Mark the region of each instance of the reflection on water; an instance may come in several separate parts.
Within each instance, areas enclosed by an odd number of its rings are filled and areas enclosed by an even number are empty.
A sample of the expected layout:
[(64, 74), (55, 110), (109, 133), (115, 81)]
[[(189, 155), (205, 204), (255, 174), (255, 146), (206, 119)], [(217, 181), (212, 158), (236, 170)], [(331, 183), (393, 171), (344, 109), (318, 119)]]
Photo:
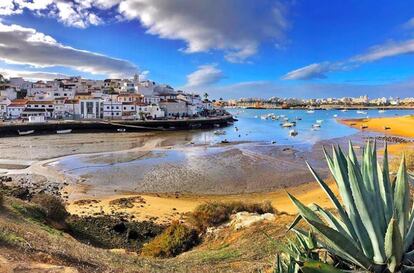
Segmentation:
[[(201, 132), (194, 137), (195, 143), (217, 143), (225, 139), (232, 141), (251, 141), (270, 142), (275, 141), (279, 144), (290, 144), (294, 145), (301, 144), (313, 144), (321, 140), (329, 139), (347, 136), (354, 134), (357, 130), (343, 125), (337, 122), (335, 118), (358, 118), (371, 117), (400, 116), (414, 114), (414, 110), (388, 110), (380, 114), (378, 110), (366, 110), (367, 114), (365, 115), (358, 114), (356, 110), (351, 110), (344, 112), (337, 110), (315, 110), (313, 114), (308, 113), (304, 110), (249, 109), (228, 109), (238, 120), (234, 125), (223, 129), (227, 134), (216, 136), (213, 130)], [(277, 116), (283, 116), (290, 121), (296, 121), (297, 125), (293, 128), (299, 133), (294, 137), (289, 137), (289, 128), (282, 128), (283, 118), (279, 120), (261, 119), (261, 116), (265, 116), (272, 113)], [(320, 128), (312, 130), (312, 125), (316, 123), (320, 121)]]
[[(138, 149), (90, 154), (82, 154), (63, 157), (50, 166), (93, 186), (93, 192), (105, 194), (120, 190), (142, 192), (165, 192), (184, 191), (198, 193), (215, 193), (213, 194), (267, 191), (280, 187), (312, 181), (312, 178), (304, 162), (309, 161), (323, 176), (326, 170), (325, 165), (321, 166), (323, 155), (320, 146), (312, 146), (319, 141), (350, 136), (358, 131), (338, 123), (334, 116), (340, 118), (367, 117), (352, 111), (345, 112), (337, 111), (315, 111), (312, 115), (302, 110), (271, 110), (231, 109), (232, 114), (236, 115), (238, 120), (234, 125), (219, 129), (225, 131), (225, 135), (214, 135), (215, 129), (160, 133), (159, 136), (171, 141), (172, 149), (159, 148), (150, 150)], [(288, 137), (289, 130), (281, 127), (282, 120), (261, 119), (260, 116), (272, 114), (284, 116), (291, 121), (295, 120), (298, 124), (295, 128), (299, 134), (295, 137)], [(366, 114), (371, 117), (414, 114), (414, 111), (393, 110), (380, 113), (374, 109)], [(234, 143), (239, 141), (242, 143), (231, 145), (215, 145), (224, 139)], [(318, 121), (321, 126), (319, 130), (312, 130), (312, 125)], [(186, 141), (173, 144), (184, 137)]]

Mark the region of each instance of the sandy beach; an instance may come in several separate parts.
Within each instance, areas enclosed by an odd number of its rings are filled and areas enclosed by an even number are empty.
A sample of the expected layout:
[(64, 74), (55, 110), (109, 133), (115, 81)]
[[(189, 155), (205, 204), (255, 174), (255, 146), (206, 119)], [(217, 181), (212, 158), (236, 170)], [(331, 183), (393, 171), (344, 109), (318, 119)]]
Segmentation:
[(414, 138), (414, 116), (407, 115), (409, 116), (393, 117), (370, 118), (354, 119), (340, 119), (339, 122), (354, 128), (358, 129), (362, 129), (362, 127), (364, 131), (369, 131), (381, 133), (388, 135), (398, 136), (405, 137)]

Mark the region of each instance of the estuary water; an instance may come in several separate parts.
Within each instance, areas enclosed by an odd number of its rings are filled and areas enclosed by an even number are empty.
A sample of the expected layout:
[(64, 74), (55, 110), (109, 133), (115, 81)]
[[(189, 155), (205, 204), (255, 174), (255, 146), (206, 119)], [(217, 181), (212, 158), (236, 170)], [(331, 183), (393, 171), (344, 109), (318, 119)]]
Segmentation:
[[(337, 110), (315, 110), (314, 113), (309, 113), (305, 110), (250, 109), (229, 109), (228, 111), (239, 120), (232, 126), (220, 129), (226, 133), (222, 135), (215, 135), (213, 130), (203, 132), (195, 135), (195, 141), (202, 143), (218, 143), (225, 139), (231, 142), (237, 141), (258, 142), (270, 142), (274, 141), (278, 144), (289, 145), (312, 145), (319, 141), (324, 140), (349, 136), (359, 131), (339, 123), (336, 119), (401, 116), (414, 114), (414, 110), (386, 110), (384, 113), (377, 110), (364, 110), (365, 114), (360, 114), (355, 110), (351, 110), (344, 112)], [(296, 126), (291, 128), (284, 128), (280, 125), (284, 122), (284, 117), (290, 121), (296, 121)], [(283, 116), (279, 120), (265, 119), (260, 118), (273, 114), (276, 116)], [(289, 136), (289, 131), (294, 128), (299, 134), (294, 137)], [(312, 125), (318, 123), (319, 120), (320, 128), (312, 129)]]

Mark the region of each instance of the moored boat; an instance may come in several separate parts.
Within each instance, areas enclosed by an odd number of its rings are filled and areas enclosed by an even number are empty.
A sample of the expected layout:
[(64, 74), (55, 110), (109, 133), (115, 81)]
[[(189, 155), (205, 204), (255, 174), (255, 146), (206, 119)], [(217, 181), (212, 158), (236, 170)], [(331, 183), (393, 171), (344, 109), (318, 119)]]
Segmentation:
[(294, 136), (298, 135), (298, 132), (297, 131), (293, 129), (294, 130), (290, 130), (289, 132), (289, 136)]
[(34, 133), (34, 130), (22, 131), (18, 130), (18, 134), (21, 136), (29, 135)]
[(56, 133), (59, 134), (68, 134), (72, 132), (72, 129), (65, 129), (63, 130), (57, 130)]

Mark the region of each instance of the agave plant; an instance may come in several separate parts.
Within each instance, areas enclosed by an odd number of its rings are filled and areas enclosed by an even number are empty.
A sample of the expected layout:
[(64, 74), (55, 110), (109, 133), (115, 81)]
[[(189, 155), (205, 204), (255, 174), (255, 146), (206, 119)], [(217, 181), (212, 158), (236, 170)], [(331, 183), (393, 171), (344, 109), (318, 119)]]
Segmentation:
[(414, 251), (411, 250), (414, 237), (414, 210), (409, 208), (411, 201), (404, 155), (396, 176), (392, 182), (389, 174), (387, 146), (385, 147), (382, 166), (377, 162), (376, 142), (368, 142), (362, 153), (361, 164), (357, 159), (352, 143), (349, 143), (349, 153), (346, 157), (339, 146), (333, 148), (332, 157), (324, 150), (327, 163), (337, 185), (340, 201), (330, 187), (319, 176), (309, 164), (308, 166), (311, 172), (331, 201), (336, 212), (333, 213), (315, 204), (306, 206), (293, 196), (288, 195), (299, 211), (299, 215), (292, 224), (290, 228), (302, 233), (296, 226), (300, 220), (305, 220), (318, 236), (318, 243), (332, 255), (340, 258), (350, 269), (361, 270), (378, 273), (383, 272), (414, 272)]
[(288, 244), (280, 246), (284, 251), (283, 256), (278, 255), (274, 269), (274, 273), (302, 273), (311, 272), (315, 266), (319, 270), (328, 270), (323, 272), (328, 272), (332, 273), (336, 272), (340, 272), (331, 265), (327, 265), (327, 255), (326, 251), (321, 251), (318, 245), (317, 240), (314, 234), (310, 232), (307, 235), (297, 232), (294, 240), (288, 240)]

